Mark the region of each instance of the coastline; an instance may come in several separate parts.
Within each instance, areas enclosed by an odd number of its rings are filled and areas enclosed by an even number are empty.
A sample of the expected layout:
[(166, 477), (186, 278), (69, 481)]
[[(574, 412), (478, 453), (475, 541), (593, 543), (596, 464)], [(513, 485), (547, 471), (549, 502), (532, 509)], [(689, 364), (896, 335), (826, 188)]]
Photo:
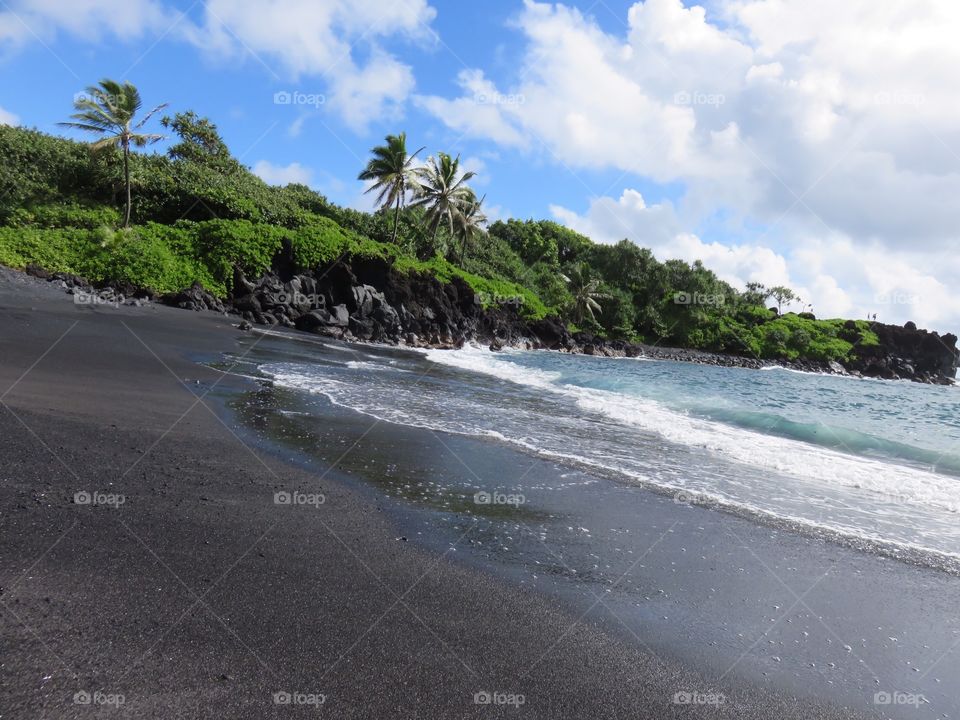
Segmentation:
[(614, 358), (641, 358), (750, 369), (777, 367), (799, 372), (947, 385), (955, 385), (960, 353), (956, 347), (957, 337), (913, 328), (875, 324), (871, 326), (884, 337), (881, 347), (859, 349), (860, 356), (845, 365), (832, 361), (755, 357), (600, 338), (584, 332), (572, 334), (555, 317), (525, 322), (514, 307), (481, 308), (477, 296), (463, 282), (444, 285), (423, 278), (400, 280), (396, 274), (370, 261), (355, 268), (338, 261), (309, 275), (292, 276), (287, 282), (271, 271), (253, 283), (235, 269), (233, 296), (221, 300), (197, 284), (176, 293), (159, 296), (152, 291), (132, 286), (93, 286), (83, 278), (63, 273), (50, 273), (39, 267), (27, 266), (25, 274), (51, 283), (94, 304), (125, 304), (137, 306), (151, 302), (193, 311), (207, 311), (238, 316), (241, 329), (251, 329), (254, 325), (294, 329), (349, 342), (416, 348), (455, 349), (469, 342), (487, 345), (495, 351), (507, 348), (548, 350)]
[[(755, 514), (719, 512), (708, 504), (677, 502), (674, 495), (601, 476), (596, 471), (531, 456), (495, 439), (464, 435), (376, 423), (377, 431), (362, 435), (366, 452), (345, 468), (380, 492), (397, 497), (395, 513), (429, 546), (439, 542), (435, 532), (464, 530), (463, 514), (493, 521), (478, 543), (458, 549), (460, 559), (549, 593), (587, 613), (599, 593), (609, 592), (629, 554), (640, 558), (662, 530), (679, 539), (670, 547), (661, 539), (665, 556), (644, 561), (641, 594), (617, 588), (603, 606), (617, 611), (591, 618), (624, 640), (685, 663), (709, 667), (719, 676), (730, 670), (730, 659), (746, 652), (737, 662), (738, 679), (786, 688), (802, 700), (818, 698), (851, 703), (850, 717), (873, 708), (887, 717), (938, 717), (957, 708), (944, 683), (956, 670), (950, 654), (960, 633), (950, 609), (958, 578), (940, 570), (956, 570), (955, 563), (931, 563), (941, 571), (911, 564), (932, 562), (888, 545), (860, 542), (786, 522), (758, 522)], [(267, 380), (251, 402), (257, 430), (283, 447), (324, 461), (311, 441), (310, 416), (321, 427), (353, 417), (358, 437), (371, 419), (315, 395), (308, 402), (295, 391)], [(526, 494), (523, 508), (490, 514), (461, 499), (477, 491)], [(920, 704), (883, 709), (871, 703), (877, 692), (903, 693)], [(398, 454), (415, 479), (393, 476), (390, 469)], [(350, 351), (336, 345), (334, 355)]]
[[(906, 541), (900, 542), (878, 536), (844, 532), (804, 518), (776, 514), (753, 505), (732, 501), (719, 495), (653, 482), (636, 474), (625, 476), (622, 468), (608, 467), (587, 461), (574, 455), (545, 451), (528, 444), (511, 442), (501, 436), (491, 435), (482, 439), (512, 453), (526, 453), (558, 468), (574, 469), (596, 478), (614, 482), (628, 482), (644, 491), (683, 505), (696, 506), (742, 519), (778, 531), (784, 531), (845, 548), (951, 574), (960, 577), (960, 556)], [(411, 348), (363, 344), (339, 344), (335, 341), (287, 331), (252, 328), (253, 337), (261, 335), (285, 343), (304, 343), (310, 346), (347, 353), (362, 353), (365, 349), (387, 357), (393, 351), (408, 353)], [(277, 392), (285, 385), (272, 377), (255, 373), (243, 376)], [(364, 415), (379, 424), (392, 422), (382, 414), (363, 413), (348, 406), (336, 405), (340, 410)], [(476, 441), (478, 437), (475, 433), (427, 428), (427, 432), (447, 434)], [(764, 366), (766, 370), (782, 370), (804, 374), (817, 374), (775, 366)], [(662, 362), (657, 358), (610, 358), (629, 361)], [(878, 379), (840, 376), (855, 381), (891, 382)], [(298, 417), (321, 411), (314, 405), (309, 412), (297, 413)], [(297, 399), (287, 398), (288, 403), (297, 404)], [(323, 408), (322, 412), (330, 413), (332, 406)], [(474, 346), (475, 351), (485, 352), (482, 347)], [(297, 452), (309, 454), (307, 449), (301, 448)], [(262, 394), (270, 395), (272, 391), (264, 390)], [(665, 362), (683, 362), (678, 359)], [(538, 352), (559, 352), (543, 350)]]
[[(673, 703), (675, 693), (717, 689), (697, 668), (651, 655), (576, 615), (571, 608), (499, 575), (452, 561), (454, 542), (429, 547), (399, 540), (396, 527), (373, 500), (337, 470), (304, 471), (254, 445), (249, 449), (199, 400), (211, 387), (229, 394), (250, 390), (250, 384), (197, 363), (236, 349), (238, 334), (222, 316), (178, 313), (164, 307), (94, 308), (73, 305), (63, 294), (37, 285), (9, 287), (19, 279), (5, 276), (0, 284), (0, 311), (12, 332), (3, 339), (3, 453), (7, 470), (2, 502), (4, 653), (3, 705), (10, 713), (89, 717), (92, 707), (73, 702), (78, 691), (125, 699), (119, 709), (132, 716), (263, 717), (277, 691), (324, 695), (327, 709), (345, 718), (412, 712), (421, 717), (469, 717), (517, 710), (474, 705), (473, 694), (487, 690), (525, 694), (524, 710), (534, 717), (686, 717), (699, 709)], [(704, 709), (728, 717), (851, 717), (851, 712), (740, 680), (727, 689), (726, 703)], [(325, 494), (319, 509), (276, 507), (272, 496), (285, 488)], [(121, 506), (77, 505), (79, 491), (125, 496)], [(340, 456), (348, 446), (330, 440)]]

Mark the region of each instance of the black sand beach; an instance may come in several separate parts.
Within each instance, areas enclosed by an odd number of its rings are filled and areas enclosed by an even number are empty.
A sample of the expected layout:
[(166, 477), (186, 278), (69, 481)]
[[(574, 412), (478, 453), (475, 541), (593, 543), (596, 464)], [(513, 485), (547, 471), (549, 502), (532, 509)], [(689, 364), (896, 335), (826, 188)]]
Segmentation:
[[(607, 540), (562, 542), (557, 567), (577, 567), (589, 552), (599, 556), (590, 583), (569, 583), (562, 572), (533, 581), (528, 562), (545, 545), (529, 537), (502, 554), (476, 542), (490, 529), (483, 518), (463, 512), (453, 524), (373, 479), (386, 464), (400, 474), (428, 468), (440, 474), (463, 461), (481, 478), (523, 474), (532, 461), (495, 445), (393, 427), (331, 408), (321, 427), (285, 441), (269, 403), (257, 413), (258, 383), (202, 364), (227, 354), (250, 354), (262, 337), (239, 332), (228, 318), (156, 307), (77, 307), (57, 288), (4, 270), (0, 280), (0, 516), (2, 637), (0, 718), (263, 718), (319, 712), (336, 718), (525, 716), (541, 718), (819, 718), (956, 716), (955, 605), (957, 578), (775, 530), (629, 488), (642, 502), (628, 507), (622, 487), (602, 481), (568, 494), (543, 492), (533, 506), (562, 515), (591, 492), (598, 500), (581, 508), (585, 526), (643, 528), (620, 547)], [(945, 657), (923, 682), (941, 678), (944, 689), (922, 706), (875, 706), (872, 692), (911, 692), (898, 680), (940, 656)], [(867, 641), (866, 630), (887, 638), (889, 623), (899, 623), (910, 658)], [(769, 669), (751, 661), (749, 649), (774, 638), (785, 645)], [(275, 504), (276, 492), (323, 496), (316, 506)], [(815, 630), (830, 649), (794, 649), (793, 638)], [(558, 475), (544, 464), (527, 474), (526, 482)], [(620, 506), (623, 517), (598, 516), (600, 509)], [(816, 679), (793, 669), (816, 663)], [(82, 491), (107, 504), (83, 504)], [(290, 693), (290, 704), (277, 704), (276, 693)], [(836, 676), (818, 675), (832, 664)]]

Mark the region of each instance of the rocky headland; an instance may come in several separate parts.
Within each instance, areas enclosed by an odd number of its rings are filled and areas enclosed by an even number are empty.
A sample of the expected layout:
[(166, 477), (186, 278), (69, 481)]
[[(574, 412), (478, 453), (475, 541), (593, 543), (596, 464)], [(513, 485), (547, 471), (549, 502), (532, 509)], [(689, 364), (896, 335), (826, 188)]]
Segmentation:
[(183, 291), (159, 296), (142, 288), (112, 285), (93, 286), (82, 278), (64, 273), (48, 273), (34, 265), (27, 268), (28, 274), (60, 284), (68, 293), (79, 294), (79, 302), (129, 304), (153, 301), (187, 310), (235, 314), (244, 330), (256, 325), (284, 327), (344, 340), (436, 348), (458, 348), (467, 343), (480, 343), (496, 350), (511, 347), (548, 350), (611, 357), (644, 357), (730, 367), (759, 368), (774, 364), (802, 371), (891, 379), (906, 379), (924, 383), (953, 384), (958, 366), (957, 336), (919, 329), (912, 323), (901, 326), (872, 323), (871, 328), (879, 338), (878, 345), (858, 347), (855, 359), (844, 363), (809, 360), (778, 360), (609, 340), (586, 333), (570, 333), (558, 317), (526, 320), (515, 303), (484, 304), (467, 282), (455, 277), (449, 284), (427, 275), (398, 272), (380, 260), (335, 261), (312, 272), (295, 272), (292, 263), (277, 259), (271, 272), (251, 280), (235, 269), (230, 297), (218, 298), (196, 283)]

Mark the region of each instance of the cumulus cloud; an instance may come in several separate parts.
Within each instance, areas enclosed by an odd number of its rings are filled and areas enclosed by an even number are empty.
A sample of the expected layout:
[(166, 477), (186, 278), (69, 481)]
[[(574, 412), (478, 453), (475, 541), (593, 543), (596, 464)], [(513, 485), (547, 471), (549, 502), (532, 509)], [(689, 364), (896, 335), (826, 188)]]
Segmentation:
[(955, 329), (957, 318), (949, 284), (942, 278), (955, 277), (960, 273), (960, 262), (950, 253), (932, 255), (910, 250), (893, 252), (878, 242), (858, 244), (842, 234), (817, 235), (797, 234), (780, 250), (758, 242), (706, 242), (695, 234), (685, 231), (670, 202), (649, 205), (638, 191), (629, 188), (617, 199), (607, 197), (595, 198), (584, 214), (555, 204), (550, 211), (557, 220), (599, 242), (613, 243), (625, 238), (652, 250), (659, 260), (677, 258), (692, 262), (699, 259), (722, 279), (741, 289), (750, 281), (793, 287), (819, 316), (864, 318), (875, 313), (880, 321), (902, 323), (911, 320), (932, 328)]
[(660, 247), (673, 240), (681, 231), (681, 226), (671, 203), (667, 201), (649, 207), (640, 192), (626, 188), (618, 200), (608, 197), (594, 198), (586, 215), (582, 217), (573, 211), (557, 205), (550, 205), (550, 212), (565, 224), (598, 242), (613, 243), (625, 238), (647, 247), (655, 248)]
[(551, 206), (551, 212), (556, 219), (599, 242), (611, 243), (626, 239), (651, 249), (660, 260), (677, 258), (691, 262), (700, 259), (722, 279), (740, 287), (751, 281), (773, 284), (788, 283), (790, 279), (785, 258), (771, 249), (754, 245), (742, 244), (705, 243), (697, 235), (684, 231), (671, 203), (666, 201), (648, 206), (640, 192), (626, 188), (619, 199), (604, 197), (594, 199), (586, 213), (582, 215), (561, 206)]
[(252, 167), (254, 173), (268, 183), (276, 185), (284, 185), (295, 183), (309, 185), (313, 177), (313, 171), (297, 162), (293, 162), (286, 166), (273, 164), (266, 160), (261, 160)]
[[(204, 5), (204, 18), (199, 24), (186, 26), (185, 35), (200, 48), (216, 57), (234, 59), (250, 55), (278, 79), (322, 78), (327, 84), (330, 107), (350, 126), (361, 131), (373, 120), (396, 114), (415, 86), (411, 68), (378, 46), (378, 40), (398, 36), (422, 41), (431, 38), (430, 25), (436, 12), (423, 0), (384, 4), (367, 0), (211, 0)], [(356, 47), (361, 45), (369, 49), (363, 60), (358, 59)]]
[(360, 68), (352, 66), (337, 74), (331, 79), (332, 92), (330, 100), (330, 107), (339, 113), (347, 124), (358, 129), (365, 128), (371, 120), (383, 120), (389, 117), (399, 117), (403, 104), (415, 85), (413, 73), (410, 67), (382, 52), (376, 51), (366, 65)]
[(19, 117), (16, 115), (6, 110), (2, 107), (0, 107), (0, 125), (6, 125), (15, 126), (19, 124)]
[(94, 41), (107, 34), (123, 39), (135, 38), (150, 30), (164, 30), (174, 22), (176, 13), (163, 7), (162, 3), (151, 0), (74, 0), (70, 2), (59, 0), (11, 0), (0, 13), (0, 50), (14, 48), (36, 37), (50, 38), (60, 31)]
[[(956, 243), (960, 222), (960, 78), (953, 71), (960, 58), (953, 30), (960, 25), (960, 4), (942, 0), (926, 2), (851, 0), (838, 5), (830, 0), (715, 0), (708, 11), (676, 0), (647, 0), (628, 9), (625, 30), (605, 31), (593, 18), (567, 6), (526, 0), (515, 21), (525, 45), (513, 80), (497, 86), (478, 69), (461, 72), (459, 97), (417, 97), (416, 102), (458, 132), (535, 152), (573, 169), (610, 169), (685, 188), (677, 207), (637, 207), (629, 196), (596, 199), (583, 217), (555, 207), (555, 216), (575, 226), (588, 222), (602, 237), (623, 238), (623, 224), (635, 228), (637, 242), (695, 253), (742, 278), (764, 271), (805, 283), (812, 294), (822, 292), (833, 307), (855, 307), (874, 296), (874, 289), (907, 276), (927, 289), (913, 314), (944, 315), (919, 306), (939, 302), (946, 275), (936, 258)], [(825, 253), (850, 246), (847, 258), (859, 267), (868, 259), (891, 269), (882, 279), (830, 268), (824, 279), (807, 277), (791, 249), (802, 242)], [(728, 243), (697, 246), (690, 231), (719, 211), (748, 226), (767, 228), (769, 248), (738, 242), (735, 226)], [(522, 102), (477, 103), (478, 93), (486, 97), (522, 98)], [(960, 325), (960, 310), (948, 319)]]
[[(482, 70), (462, 70), (458, 76), (458, 83), (464, 94), (461, 98), (447, 99), (437, 96), (414, 96), (414, 103), (419, 107), (442, 119), (447, 125), (464, 134), (492, 140), (499, 144), (511, 146), (521, 146), (526, 144), (525, 137), (508, 117), (511, 107), (495, 101), (499, 96), (494, 84), (485, 78)], [(519, 103), (519, 98), (515, 98), (514, 107)]]

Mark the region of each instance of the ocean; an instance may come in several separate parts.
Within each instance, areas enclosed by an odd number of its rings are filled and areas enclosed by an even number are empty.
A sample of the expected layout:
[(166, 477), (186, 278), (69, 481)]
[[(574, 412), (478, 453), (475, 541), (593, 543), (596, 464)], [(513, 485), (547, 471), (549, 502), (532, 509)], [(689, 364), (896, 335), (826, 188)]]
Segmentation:
[[(347, 344), (302, 334), (258, 330), (216, 366), (255, 379), (254, 390), (223, 396), (241, 434), (316, 472), (316, 481), (301, 492), (324, 492), (335, 477), (348, 482), (389, 518), (397, 538), (518, 584), (660, 657), (672, 657), (707, 674), (710, 690), (745, 683), (899, 718), (956, 716), (960, 702), (949, 679), (960, 672), (960, 623), (955, 612), (957, 576), (960, 572), (960, 395), (955, 387), (800, 373), (779, 368), (752, 370), (673, 362), (478, 348), (448, 351)], [(888, 695), (906, 700), (902, 705), (883, 704)]]
[[(703, 505), (827, 534), (837, 540), (867, 544), (904, 557), (951, 561), (960, 559), (960, 392), (958, 388), (795, 372), (773, 367), (759, 371), (673, 362), (509, 350), (497, 353), (472, 346), (459, 351), (390, 349), (315, 341), (293, 357), (263, 357), (256, 361), (260, 374), (295, 392), (325, 396), (331, 403), (386, 422), (503, 442), (532, 455), (673, 495), (676, 502)], [(522, 490), (522, 478), (503, 477), (503, 493)]]

